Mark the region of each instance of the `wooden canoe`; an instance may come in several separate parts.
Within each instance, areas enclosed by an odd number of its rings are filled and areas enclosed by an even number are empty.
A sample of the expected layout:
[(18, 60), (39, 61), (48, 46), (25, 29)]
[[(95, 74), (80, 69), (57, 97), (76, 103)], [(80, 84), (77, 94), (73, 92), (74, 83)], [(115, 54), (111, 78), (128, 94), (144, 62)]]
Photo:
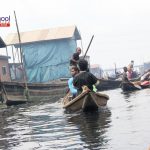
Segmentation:
[(107, 79), (109, 80), (105, 79), (99, 79), (100, 82), (96, 87), (98, 91), (102, 91), (107, 90), (119, 88), (120, 85), (122, 81), (118, 80), (113, 80)]
[(6, 90), (4, 86), (2, 86), (1, 99), (2, 103), (4, 103), (8, 106), (22, 104), (27, 102), (27, 96), (26, 98), (25, 94), (19, 95), (14, 95), (16, 94), (12, 95), (14, 94), (9, 95), (11, 94), (7, 94)]
[(27, 83), (27, 85), (28, 89), (25, 88), (25, 83), (15, 82), (0, 82), (0, 104), (5, 104), (10, 106), (11, 105), (15, 105), (24, 103), (29, 102), (46, 101), (50, 101), (54, 99), (59, 99), (64, 96), (65, 96), (66, 92), (66, 90), (68, 87), (67, 83), (59, 81), (58, 82), (52, 83)]
[(6, 103), (7, 107), (8, 106), (14, 105), (23, 104), (27, 102), (27, 98), (24, 96), (7, 96)]
[(137, 85), (132, 85), (128, 83), (123, 83), (122, 82), (121, 87), (124, 92), (129, 91), (133, 91), (142, 89), (141, 88), (141, 87)]
[(96, 92), (97, 93), (93, 92), (92, 92), (88, 90), (83, 92), (81, 94), (74, 98), (75, 99), (70, 100), (70, 93), (69, 93), (64, 97), (62, 102), (63, 104), (63, 108), (67, 109), (66, 110), (75, 111), (82, 110), (82, 111), (99, 110), (97, 109), (101, 106), (106, 106), (107, 102), (107, 101), (109, 98), (110, 97), (105, 94), (100, 93)]

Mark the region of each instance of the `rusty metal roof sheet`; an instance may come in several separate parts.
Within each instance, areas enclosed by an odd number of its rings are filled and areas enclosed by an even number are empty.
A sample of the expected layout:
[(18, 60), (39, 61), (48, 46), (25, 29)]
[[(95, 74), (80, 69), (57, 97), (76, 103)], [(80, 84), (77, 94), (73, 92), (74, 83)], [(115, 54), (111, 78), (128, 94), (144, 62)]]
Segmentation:
[[(70, 26), (66, 27), (60, 27), (47, 29), (31, 31), (25, 32), (21, 32), (20, 34), (21, 38), (21, 42), (22, 44), (27, 43), (37, 42), (42, 41), (46, 41), (60, 39), (70, 38), (74, 37), (76, 40), (80, 40), (81, 38), (80, 34), (76, 26)], [(9, 33), (5, 40), (6, 45), (15, 45), (19, 44), (18, 35), (17, 33), (11, 33), (10, 35)]]

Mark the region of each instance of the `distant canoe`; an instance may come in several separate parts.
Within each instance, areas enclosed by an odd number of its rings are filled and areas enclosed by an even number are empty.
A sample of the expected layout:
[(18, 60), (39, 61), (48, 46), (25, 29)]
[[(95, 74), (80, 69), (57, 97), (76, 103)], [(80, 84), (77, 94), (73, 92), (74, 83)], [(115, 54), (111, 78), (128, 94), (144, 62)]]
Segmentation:
[(100, 91), (114, 89), (119, 88), (120, 85), (122, 81), (118, 80), (113, 80), (107, 79), (109, 80), (103, 79), (99, 79), (100, 83), (96, 86), (97, 90)]
[(135, 85), (132, 85), (128, 83), (121, 83), (121, 86), (119, 87), (121, 87), (123, 91), (133, 91), (147, 88), (150, 88), (150, 81), (142, 81), (144, 82), (138, 81), (134, 81), (136, 82), (131, 82)]
[(142, 88), (138, 85), (132, 85), (128, 83), (121, 83), (121, 88), (124, 92), (127, 91), (131, 91), (140, 90)]
[(80, 110), (84, 111), (99, 110), (97, 109), (101, 106), (106, 106), (107, 102), (109, 98), (110, 97), (105, 94), (100, 93), (96, 92), (97, 93), (89, 91), (85, 91), (83, 92), (75, 98), (72, 100), (70, 100), (70, 93), (67, 94), (63, 99), (63, 108), (67, 109), (65, 110), (76, 111)]
[[(102, 91), (107, 90), (119, 88), (122, 81), (118, 79), (119, 80), (116, 80), (112, 79), (114, 80), (110, 79), (97, 79), (100, 81), (98, 85), (96, 87), (98, 91)], [(69, 79), (65, 78), (62, 80), (67, 82), (68, 80)]]
[(140, 83), (142, 84), (141, 85), (142, 89), (149, 88), (150, 88), (150, 81), (144, 81)]

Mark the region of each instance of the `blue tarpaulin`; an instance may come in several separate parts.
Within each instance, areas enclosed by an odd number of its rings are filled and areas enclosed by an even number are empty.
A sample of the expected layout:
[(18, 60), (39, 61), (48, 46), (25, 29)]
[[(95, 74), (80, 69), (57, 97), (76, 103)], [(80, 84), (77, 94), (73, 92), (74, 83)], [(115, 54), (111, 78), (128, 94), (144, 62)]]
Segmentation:
[[(24, 44), (22, 45), (23, 55), (26, 73), (27, 74), (28, 82), (47, 82), (51, 80), (68, 77), (70, 76), (69, 69), (69, 62), (72, 55), (75, 51), (76, 47), (77, 47), (76, 40), (72, 38), (68, 38), (70, 39), (63, 39), (47, 41), (43, 41), (39, 42)], [(15, 46), (18, 47), (18, 46), (19, 45)]]

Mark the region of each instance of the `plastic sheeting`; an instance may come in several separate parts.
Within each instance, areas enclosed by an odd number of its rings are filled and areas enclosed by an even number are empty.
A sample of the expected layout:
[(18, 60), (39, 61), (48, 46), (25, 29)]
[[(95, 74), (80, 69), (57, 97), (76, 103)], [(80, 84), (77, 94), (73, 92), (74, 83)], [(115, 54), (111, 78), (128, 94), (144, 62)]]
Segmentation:
[(28, 82), (48, 82), (48, 81), (57, 79), (61, 78), (70, 77), (69, 68), (69, 62), (72, 55), (75, 51), (77, 45), (76, 44), (76, 40), (72, 39), (65, 39), (61, 40), (57, 40), (40, 42), (27, 44), (23, 44), (22, 47), (23, 51), (23, 55)]

